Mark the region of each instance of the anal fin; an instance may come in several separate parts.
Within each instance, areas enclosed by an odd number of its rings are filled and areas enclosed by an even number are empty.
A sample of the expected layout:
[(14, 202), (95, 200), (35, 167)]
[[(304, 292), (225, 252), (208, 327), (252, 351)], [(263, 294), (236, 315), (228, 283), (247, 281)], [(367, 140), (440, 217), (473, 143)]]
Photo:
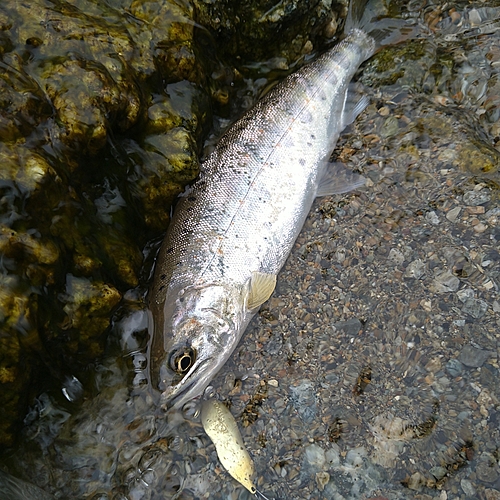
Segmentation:
[(253, 272), (250, 280), (248, 293), (247, 308), (250, 310), (256, 309), (262, 304), (267, 301), (273, 292), (276, 285), (276, 275), (268, 274), (260, 272)]

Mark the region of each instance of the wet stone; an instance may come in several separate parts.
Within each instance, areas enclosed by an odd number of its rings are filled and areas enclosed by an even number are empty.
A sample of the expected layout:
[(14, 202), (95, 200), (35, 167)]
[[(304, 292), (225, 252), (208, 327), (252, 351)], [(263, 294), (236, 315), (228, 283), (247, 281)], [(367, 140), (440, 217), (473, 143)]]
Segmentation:
[(326, 461), (329, 466), (334, 467), (339, 465), (340, 463), (340, 450), (337, 446), (333, 446), (333, 447), (327, 450), (325, 454)]
[(463, 346), (463, 348), (459, 356), (459, 359), (462, 364), (468, 367), (472, 367), (474, 368), (481, 367), (485, 362), (492, 354), (491, 352), (484, 350), (479, 349), (474, 347), (470, 345)]
[(326, 460), (325, 455), (325, 451), (319, 445), (315, 444), (311, 444), (305, 448), (304, 461), (315, 470), (321, 470), (324, 465)]
[(401, 265), (404, 261), (404, 254), (399, 250), (395, 248), (392, 248), (389, 253), (388, 259), (396, 265)]
[(411, 262), (407, 267), (404, 274), (404, 277), (408, 278), (412, 278), (419, 279), (425, 274), (425, 265), (420, 258), (416, 260)]
[(497, 389), (498, 385), (499, 376), (499, 372), (497, 368), (487, 363), (482, 366), (480, 377), (480, 381), (482, 385), (487, 387), (491, 389)]
[(490, 201), (491, 197), (490, 193), (486, 190), (476, 191), (475, 189), (474, 191), (470, 191), (464, 194), (463, 199), (465, 204), (469, 206), (476, 206), (481, 205)]
[(476, 319), (480, 318), (484, 316), (488, 308), (488, 305), (484, 300), (471, 298), (466, 300), (462, 309), (462, 312), (471, 316)]
[(462, 489), (466, 495), (470, 497), (474, 497), (476, 495), (476, 491), (470, 480), (464, 479), (462, 479), (460, 483)]
[(350, 449), (346, 456), (346, 463), (351, 465), (354, 467), (359, 467), (363, 464), (363, 460), (367, 455), (366, 451), (363, 446), (358, 448)]
[(316, 478), (316, 483), (320, 491), (323, 491), (326, 485), (329, 483), (330, 479), (330, 474), (327, 472), (318, 472), (320, 473), (316, 473), (315, 480)]
[(485, 489), (485, 496), (486, 500), (500, 500), (500, 491), (499, 491), (495, 489)]
[(356, 318), (352, 318), (344, 322), (339, 322), (334, 324), (335, 328), (345, 333), (346, 335), (351, 336), (357, 335), (362, 328), (361, 322)]
[(479, 480), (489, 483), (493, 483), (497, 480), (499, 476), (496, 464), (495, 462), (486, 461), (482, 461), (477, 465), (476, 469), (476, 473)]
[(432, 286), (433, 291), (440, 293), (452, 292), (457, 290), (460, 284), (460, 280), (449, 271), (444, 271), (439, 274), (434, 280)]
[(439, 466), (437, 466), (432, 468), (431, 468), (429, 472), (433, 475), (436, 480), (439, 480), (446, 476), (447, 472), (447, 469), (443, 467)]
[(452, 209), (446, 214), (446, 218), (451, 222), (455, 222), (457, 219), (460, 213), (461, 209), (461, 207), (456, 207)]
[(474, 297), (474, 292), (471, 288), (467, 288), (461, 290), (457, 292), (457, 296), (460, 301), (464, 303), (469, 299), (475, 298)]
[(434, 225), (438, 225), (440, 224), (440, 220), (438, 216), (435, 211), (430, 211), (432, 212), (427, 213), (425, 218), (430, 224)]
[(291, 401), (303, 422), (307, 424), (311, 424), (315, 420), (317, 412), (317, 407), (314, 386), (309, 380), (302, 380), (298, 386), (290, 386), (291, 396)]
[(446, 363), (445, 368), (446, 371), (450, 376), (455, 377), (459, 376), (462, 373), (463, 369), (463, 364), (457, 359), (451, 359)]
[(273, 355), (277, 355), (281, 350), (283, 346), (282, 339), (280, 338), (274, 337), (265, 345), (265, 349), (268, 354)]

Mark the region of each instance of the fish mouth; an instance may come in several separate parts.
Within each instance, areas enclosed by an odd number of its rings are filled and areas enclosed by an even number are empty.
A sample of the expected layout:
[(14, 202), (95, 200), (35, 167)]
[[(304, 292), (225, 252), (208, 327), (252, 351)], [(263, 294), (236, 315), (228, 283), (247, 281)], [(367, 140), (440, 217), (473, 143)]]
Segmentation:
[(210, 378), (206, 372), (210, 359), (197, 360), (191, 369), (177, 384), (169, 386), (161, 395), (161, 405), (164, 410), (168, 410), (174, 408), (179, 409), (188, 401), (195, 398), (200, 395), (209, 383)]

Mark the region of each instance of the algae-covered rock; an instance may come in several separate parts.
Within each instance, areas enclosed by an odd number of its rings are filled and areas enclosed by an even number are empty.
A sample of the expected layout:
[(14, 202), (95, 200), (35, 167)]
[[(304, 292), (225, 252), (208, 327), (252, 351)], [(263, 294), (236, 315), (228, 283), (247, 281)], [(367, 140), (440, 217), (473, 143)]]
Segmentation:
[(230, 0), (218, 1), (194, 0), (197, 18), (202, 25), (211, 27), (219, 38), (221, 50), (231, 56), (251, 60), (257, 60), (275, 57), (285, 58), (289, 65), (301, 55), (311, 52), (317, 43), (324, 44), (325, 38), (334, 37), (341, 19), (345, 16), (347, 2), (329, 0), (325, 1), (316, 0), (308, 2), (293, 0), (285, 0), (278, 2), (271, 0)]
[(94, 2), (85, 0), (20, 2), (7, 0), (0, 2), (0, 230), (0, 276), (3, 281), (0, 296), (0, 445), (11, 444), (14, 434), (12, 424), (23, 417), (34, 373), (77, 372), (102, 353), (112, 314), (127, 289), (138, 285), (146, 240), (166, 229), (172, 201), (197, 174), (200, 136), (209, 114), (204, 72), (197, 56), (192, 6), (169, 0)]

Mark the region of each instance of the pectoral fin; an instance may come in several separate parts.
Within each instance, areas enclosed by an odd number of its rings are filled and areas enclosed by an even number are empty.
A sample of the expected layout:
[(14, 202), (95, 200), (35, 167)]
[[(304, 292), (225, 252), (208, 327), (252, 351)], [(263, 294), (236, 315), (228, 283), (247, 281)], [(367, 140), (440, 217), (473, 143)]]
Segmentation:
[(347, 170), (341, 163), (329, 163), (327, 167), (324, 175), (319, 184), (316, 196), (325, 196), (335, 194), (340, 194), (348, 192), (364, 185), (366, 179), (360, 175)]
[(276, 275), (268, 274), (260, 272), (253, 272), (250, 281), (247, 302), (247, 308), (250, 310), (256, 309), (267, 300), (273, 292), (276, 285)]
[(364, 92), (363, 94), (364, 88), (356, 84), (349, 85), (345, 100), (343, 113), (342, 116), (342, 130), (353, 122), (362, 111), (367, 107), (370, 102), (370, 98)]

